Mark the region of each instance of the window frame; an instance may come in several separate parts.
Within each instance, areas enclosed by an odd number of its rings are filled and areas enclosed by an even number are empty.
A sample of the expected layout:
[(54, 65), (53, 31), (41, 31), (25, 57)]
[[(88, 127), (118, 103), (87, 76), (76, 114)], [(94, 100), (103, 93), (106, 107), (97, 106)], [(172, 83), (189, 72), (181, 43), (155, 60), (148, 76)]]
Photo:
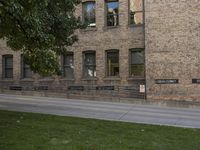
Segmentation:
[[(145, 78), (145, 49), (143, 48), (132, 48), (130, 49), (129, 50), (129, 77), (132, 78)], [(136, 65), (143, 65), (144, 71), (142, 77), (141, 75), (139, 76), (135, 75), (137, 76), (132, 75), (131, 69), (132, 65), (135, 65), (133, 64), (132, 63), (132, 53), (135, 52), (142, 52), (143, 51), (144, 52), (143, 63), (139, 64)]]
[[(106, 0), (104, 1), (105, 5), (105, 26), (109, 28), (116, 27), (118, 27), (120, 23), (119, 20), (119, 6), (120, 8), (119, 4), (119, 0)], [(116, 14), (108, 14), (108, 7), (107, 7), (109, 2), (117, 2), (118, 4), (118, 13)], [(108, 16), (117, 16), (117, 25), (115, 25), (109, 26), (108, 23)]]
[[(62, 68), (63, 72), (62, 77), (68, 79), (74, 79), (74, 53), (72, 52), (67, 52), (66, 54), (62, 55), (61, 61), (62, 59), (61, 65), (62, 63)], [(65, 68), (66, 70), (66, 68), (70, 68), (71, 70), (71, 68), (70, 64), (65, 64), (65, 61), (67, 56), (72, 56), (72, 67), (73, 65), (72, 77), (70, 78), (66, 76)]]
[(131, 5), (130, 7), (131, 2), (130, 1), (132, 0), (128, 0), (128, 25), (131, 26), (144, 26), (145, 22), (144, 23), (145, 19), (145, 18), (144, 14), (145, 15), (144, 11), (145, 13), (144, 8), (144, 0), (140, 0), (142, 1), (142, 10), (139, 10), (133, 12), (137, 14), (138, 13), (142, 13), (142, 23), (140, 24), (135, 24), (131, 23), (131, 11), (130, 13)]
[[(106, 68), (105, 66), (105, 72), (106, 78), (119, 78), (120, 76), (120, 64), (119, 59), (120, 61), (120, 56), (119, 49), (109, 49), (111, 50), (106, 50), (105, 53), (106, 53), (105, 56), (105, 64)], [(114, 53), (115, 51), (118, 55), (118, 68), (119, 72), (118, 70), (118, 75), (112, 76), (114, 75), (109, 74), (108, 69), (108, 53)]]
[[(92, 50), (87, 50), (89, 51), (83, 51), (82, 54), (83, 58), (82, 56), (83, 60), (82, 58), (83, 62), (82, 60), (83, 63), (82, 64), (83, 69), (82, 70), (82, 78), (84, 79), (86, 79), (90, 78), (88, 79), (95, 78), (96, 78), (95, 71), (96, 73), (96, 51)], [(94, 54), (94, 59), (95, 57), (94, 61), (95, 59), (94, 64), (85, 64), (85, 59), (87, 54)], [(93, 67), (94, 68), (93, 72), (93, 76), (85, 76), (85, 72), (87, 67)]]
[[(24, 79), (28, 79), (32, 78), (32, 74), (33, 75), (29, 65), (26, 64), (25, 61), (24, 57), (25, 56), (21, 55), (21, 78)], [(26, 76), (25, 72), (27, 71), (25, 70), (30, 70), (31, 74), (30, 78), (29, 76)]]
[[(95, 15), (94, 13), (95, 18), (95, 22), (87, 25), (87, 28), (96, 28), (96, 5), (96, 1), (89, 0), (91, 1), (86, 1), (82, 2), (82, 20), (84, 24), (86, 23), (85, 20), (85, 5), (90, 3), (94, 3), (95, 9)], [(90, 24), (95, 24), (94, 26)]]
[[(13, 71), (14, 67), (13, 64), (14, 66), (13, 59), (13, 55), (11, 54), (5, 54), (7, 55), (2, 55), (2, 78), (5, 79), (13, 79)], [(12, 67), (8, 68), (10, 67), (5, 67), (7, 66), (6, 63), (6, 59), (8, 58), (12, 58)], [(11, 77), (7, 77), (7, 70), (12, 70), (12, 74)]]

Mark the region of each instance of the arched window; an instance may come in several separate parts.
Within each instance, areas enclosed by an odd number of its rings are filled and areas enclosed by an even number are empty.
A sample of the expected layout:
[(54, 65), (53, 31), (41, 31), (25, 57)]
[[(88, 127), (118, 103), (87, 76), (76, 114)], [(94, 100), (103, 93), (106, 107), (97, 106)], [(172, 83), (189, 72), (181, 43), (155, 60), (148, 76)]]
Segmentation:
[(95, 10), (96, 12), (96, 6), (94, 1), (90, 1), (92, 2), (84, 2), (83, 5), (83, 20), (85, 24), (89, 27), (96, 27), (96, 15)]
[(3, 62), (2, 63), (3, 65), (3, 78), (8, 79), (12, 79), (13, 77), (13, 55), (4, 55), (2, 56), (3, 60), (2, 58)]
[(118, 77), (119, 75), (119, 50), (107, 50), (106, 53), (106, 76), (109, 77)]
[(74, 77), (74, 56), (73, 52), (70, 52), (66, 53), (66, 54), (62, 56), (62, 62), (63, 76), (64, 77), (68, 79), (73, 79)]
[(96, 77), (96, 52), (94, 51), (86, 51), (84, 52), (83, 53), (83, 78), (91, 78)]

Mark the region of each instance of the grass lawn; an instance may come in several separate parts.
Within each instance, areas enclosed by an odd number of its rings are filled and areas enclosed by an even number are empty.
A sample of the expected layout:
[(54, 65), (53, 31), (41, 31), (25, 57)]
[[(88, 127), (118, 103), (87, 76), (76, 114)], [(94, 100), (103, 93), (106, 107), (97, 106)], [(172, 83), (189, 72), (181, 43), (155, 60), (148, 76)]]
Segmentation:
[(0, 111), (0, 150), (200, 150), (200, 129), (189, 129), (161, 126), (148, 125), (128, 123), (88, 119), (84, 119), (69, 117), (62, 117), (50, 115), (45, 115), (28, 113), (24, 113), (4, 111)]

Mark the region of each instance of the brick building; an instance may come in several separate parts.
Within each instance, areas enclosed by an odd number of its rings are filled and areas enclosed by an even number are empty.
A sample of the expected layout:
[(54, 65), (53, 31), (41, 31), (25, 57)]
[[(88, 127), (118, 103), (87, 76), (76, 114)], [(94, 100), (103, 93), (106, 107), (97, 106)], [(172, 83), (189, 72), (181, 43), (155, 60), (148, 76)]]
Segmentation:
[(4, 41), (1, 41), (0, 48), (0, 84), (2, 92), (10, 90), (22, 90), (21, 93), (38, 94), (42, 94), (53, 93), (65, 96), (91, 97), (93, 98), (103, 97), (115, 99), (118, 98), (140, 98), (150, 100), (158, 100), (162, 99), (171, 100), (200, 100), (200, 66), (200, 4), (199, 0), (191, 0), (190, 2), (185, 0), (104, 0), (82, 0), (82, 3), (77, 8), (76, 14), (81, 17), (88, 26), (86, 29), (78, 30), (77, 32), (79, 40), (66, 55), (60, 57), (60, 64), (63, 69), (63, 76), (43, 77), (37, 74), (33, 74), (23, 60), (20, 53), (9, 50)]

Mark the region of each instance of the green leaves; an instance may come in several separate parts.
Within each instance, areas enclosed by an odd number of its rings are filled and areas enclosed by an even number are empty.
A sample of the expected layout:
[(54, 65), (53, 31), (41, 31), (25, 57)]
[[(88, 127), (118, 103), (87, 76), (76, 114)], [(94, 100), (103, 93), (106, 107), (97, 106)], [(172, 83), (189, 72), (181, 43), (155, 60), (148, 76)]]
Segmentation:
[(73, 14), (75, 10), (75, 6), (81, 1), (77, 0), (5, 0), (0, 0), (0, 38), (6, 39), (8, 46), (17, 51), (21, 51), (26, 57), (28, 63), (33, 71), (45, 75), (49, 74), (54, 74), (59, 73), (58, 55), (62, 54), (66, 52), (68, 46), (72, 46), (74, 42), (78, 40), (74, 33), (75, 30), (81, 27), (81, 23)]

